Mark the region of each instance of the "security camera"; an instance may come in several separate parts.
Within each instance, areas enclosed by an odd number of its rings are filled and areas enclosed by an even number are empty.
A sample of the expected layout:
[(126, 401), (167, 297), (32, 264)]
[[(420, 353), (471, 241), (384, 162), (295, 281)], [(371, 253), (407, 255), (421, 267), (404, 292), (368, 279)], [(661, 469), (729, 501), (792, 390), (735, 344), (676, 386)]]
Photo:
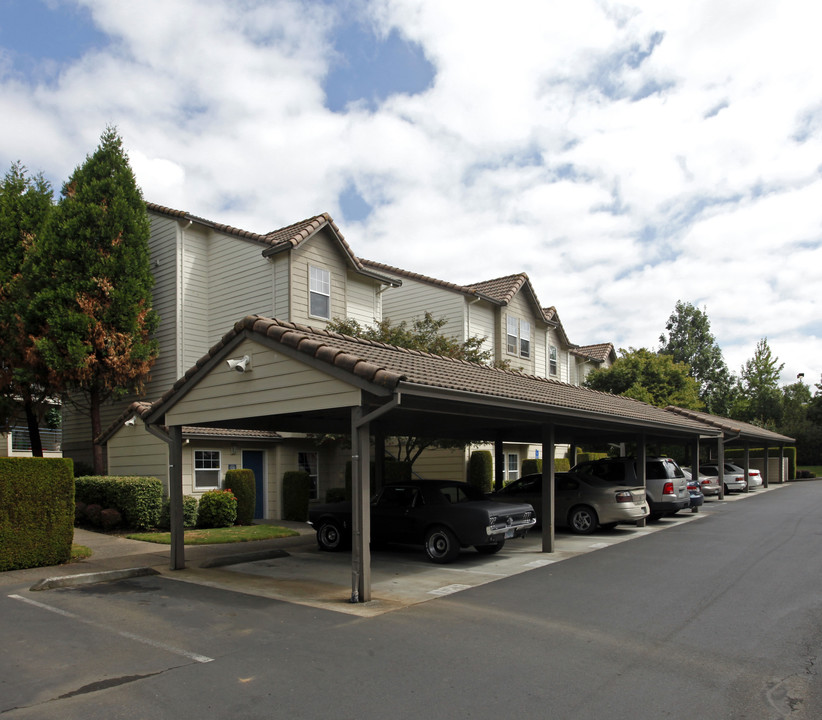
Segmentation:
[(231, 359), (227, 360), (228, 368), (244, 374), (246, 371), (251, 369), (251, 357), (245, 354), (241, 359)]
[(124, 422), (124, 425), (129, 426), (134, 426), (135, 424), (135, 418), (132, 416)]

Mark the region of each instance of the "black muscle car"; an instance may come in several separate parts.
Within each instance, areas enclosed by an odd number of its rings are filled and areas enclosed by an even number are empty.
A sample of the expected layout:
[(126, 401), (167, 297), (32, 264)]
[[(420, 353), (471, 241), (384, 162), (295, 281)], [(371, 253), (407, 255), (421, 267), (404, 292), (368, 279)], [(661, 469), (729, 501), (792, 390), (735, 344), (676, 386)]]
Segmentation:
[[(386, 543), (423, 544), (429, 558), (435, 563), (447, 563), (456, 559), (462, 547), (474, 546), (481, 554), (497, 553), (508, 539), (524, 536), (536, 522), (534, 510), (530, 504), (512, 504), (490, 501), (480, 490), (464, 482), (429, 480), (416, 480), (408, 482), (386, 485), (371, 501), (371, 543)], [(342, 502), (312, 506), (309, 511), (309, 522), (316, 530), (320, 550), (335, 551), (349, 546), (351, 539), (351, 502)]]

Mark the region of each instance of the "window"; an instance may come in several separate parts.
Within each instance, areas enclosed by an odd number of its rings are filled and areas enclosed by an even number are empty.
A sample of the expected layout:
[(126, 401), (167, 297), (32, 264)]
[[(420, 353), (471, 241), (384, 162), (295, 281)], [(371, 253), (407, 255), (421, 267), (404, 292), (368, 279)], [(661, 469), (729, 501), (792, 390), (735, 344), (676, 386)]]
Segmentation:
[(194, 490), (202, 490), (215, 489), (219, 487), (221, 466), (220, 451), (207, 451), (195, 450), (194, 459)]
[(309, 314), (314, 317), (330, 319), (330, 272), (325, 269), (309, 266)]
[(507, 352), (510, 354), (517, 354), (518, 327), (518, 320), (508, 315), (507, 320)]
[(300, 452), (298, 455), (298, 464), (299, 470), (307, 473), (310, 478), (310, 499), (318, 499), (318, 452)]
[(524, 320), (520, 321), (520, 354), (522, 358), (530, 358), (530, 323)]
[(549, 349), (549, 369), (550, 375), (558, 375), (558, 356), (557, 347), (552, 345)]
[(530, 358), (531, 324), (527, 321), (518, 319), (509, 315), (507, 318), (507, 353), (514, 355), (519, 355), (524, 358)]
[(506, 482), (509, 482), (518, 478), (519, 474), (519, 462), (517, 453), (509, 453), (507, 456), (507, 463)]

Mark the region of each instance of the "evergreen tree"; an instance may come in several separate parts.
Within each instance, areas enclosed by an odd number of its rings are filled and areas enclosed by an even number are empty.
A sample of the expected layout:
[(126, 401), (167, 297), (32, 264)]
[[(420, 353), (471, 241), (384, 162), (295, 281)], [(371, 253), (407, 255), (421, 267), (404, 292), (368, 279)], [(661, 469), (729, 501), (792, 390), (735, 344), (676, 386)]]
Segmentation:
[(31, 340), (42, 328), (39, 317), (31, 311), (30, 298), (37, 281), (26, 268), (53, 206), (52, 189), (41, 174), (29, 179), (25, 166), (17, 162), (12, 165), (0, 186), (0, 425), (7, 429), (23, 414), (29, 431), (32, 453), (35, 457), (43, 457), (39, 425), (54, 406), (49, 402), (55, 390), (49, 385), (47, 369), (39, 361)]
[(754, 356), (746, 362), (741, 371), (739, 383), (739, 396), (734, 405), (732, 417), (766, 427), (775, 428), (782, 420), (782, 394), (779, 387), (779, 377), (785, 363), (780, 364), (768, 345), (767, 338), (763, 338), (757, 344)]
[(727, 415), (732, 405), (736, 383), (723, 358), (722, 352), (710, 329), (710, 323), (706, 310), (700, 310), (692, 304), (677, 301), (674, 311), (670, 316), (665, 326), (666, 332), (660, 335), (660, 353), (672, 356), (675, 362), (688, 364), (691, 374), (699, 384), (699, 394), (707, 412), (719, 415)]
[(132, 391), (140, 394), (157, 354), (157, 344), (152, 335), (158, 320), (151, 307), (152, 276), (150, 271), (148, 242), (150, 230), (145, 204), (116, 129), (107, 127), (95, 152), (79, 165), (64, 186), (36, 256), (35, 271), (41, 286), (34, 299), (37, 310), (47, 321), (47, 331), (35, 340), (38, 352), (50, 368), (53, 381), (68, 391), (67, 400), (89, 415), (95, 473), (104, 471), (102, 449), (92, 442), (101, 432), (100, 408), (106, 399)]
[(584, 383), (585, 387), (633, 398), (660, 407), (671, 405), (689, 409), (702, 409), (703, 405), (699, 396), (699, 387), (695, 379), (690, 375), (688, 366), (682, 363), (676, 363), (670, 355), (661, 355), (645, 348), (630, 350), (620, 349), (618, 358), (611, 367), (595, 370), (588, 375)]

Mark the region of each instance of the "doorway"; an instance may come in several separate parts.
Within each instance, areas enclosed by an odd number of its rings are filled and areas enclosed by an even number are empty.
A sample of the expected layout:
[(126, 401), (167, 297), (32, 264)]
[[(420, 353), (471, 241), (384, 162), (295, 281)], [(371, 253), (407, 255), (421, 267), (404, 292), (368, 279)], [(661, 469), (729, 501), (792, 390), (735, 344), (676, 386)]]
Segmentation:
[(255, 502), (254, 519), (264, 519), (264, 488), (265, 484), (264, 475), (264, 451), (258, 450), (242, 450), (242, 465), (244, 469), (250, 469), (254, 472), (255, 482)]

